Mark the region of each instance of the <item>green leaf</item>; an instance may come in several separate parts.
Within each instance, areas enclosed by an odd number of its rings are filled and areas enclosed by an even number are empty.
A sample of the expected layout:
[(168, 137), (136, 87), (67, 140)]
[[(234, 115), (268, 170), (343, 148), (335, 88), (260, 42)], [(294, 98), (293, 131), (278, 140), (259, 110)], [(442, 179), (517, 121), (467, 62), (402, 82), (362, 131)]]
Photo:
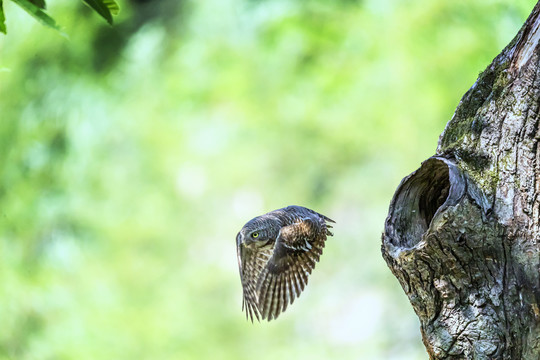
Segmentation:
[(32, 3), (41, 9), (45, 10), (46, 9), (46, 5), (45, 0), (28, 0)]
[(3, 9), (3, 0), (0, 0), (0, 32), (7, 34), (7, 30), (5, 22), (5, 17)]
[(99, 14), (111, 25), (113, 24), (113, 20), (112, 16), (118, 14), (120, 9), (118, 5), (115, 0), (81, 0), (85, 3)]
[(63, 34), (60, 28), (56, 23), (55, 20), (46, 13), (35, 4), (28, 0), (11, 0), (18, 5), (44, 25), (51, 28), (56, 30)]

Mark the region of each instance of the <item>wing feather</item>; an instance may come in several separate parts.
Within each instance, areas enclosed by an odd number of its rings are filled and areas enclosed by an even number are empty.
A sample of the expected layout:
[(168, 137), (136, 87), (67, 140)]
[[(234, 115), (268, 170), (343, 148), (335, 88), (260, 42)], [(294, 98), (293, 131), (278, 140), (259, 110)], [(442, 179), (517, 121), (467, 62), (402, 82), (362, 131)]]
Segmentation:
[(272, 254), (272, 248), (261, 248), (257, 250), (248, 248), (240, 243), (240, 239), (238, 234), (237, 239), (237, 254), (241, 281), (243, 289), (242, 310), (246, 310), (246, 318), (251, 320), (253, 322), (254, 318), (260, 321), (260, 310), (258, 306), (257, 281), (259, 277), (266, 265)]
[(283, 227), (275, 243), (273, 254), (264, 268), (257, 283), (256, 292), (258, 296), (258, 306), (262, 319), (272, 320), (278, 317), (281, 312), (285, 311), (287, 305), (292, 304), (304, 289), (308, 282), (308, 277), (321, 257), (326, 239), (329, 234), (326, 223), (327, 219), (316, 214), (299, 219), (291, 225)]

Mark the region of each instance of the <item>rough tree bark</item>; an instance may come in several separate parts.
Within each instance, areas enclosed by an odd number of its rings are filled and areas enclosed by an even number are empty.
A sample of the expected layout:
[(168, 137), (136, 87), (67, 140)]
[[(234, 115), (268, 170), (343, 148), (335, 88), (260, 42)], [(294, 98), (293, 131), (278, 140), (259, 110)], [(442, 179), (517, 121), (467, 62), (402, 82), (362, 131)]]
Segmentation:
[(391, 203), (383, 237), (382, 253), (387, 263), (402, 286), (420, 320), (423, 340), (431, 359), (540, 359), (540, 153), (539, 149), (540, 59), (540, 1), (516, 37), (493, 61), (464, 96), (440, 138), (436, 155), (423, 162), (420, 168), (402, 180)]

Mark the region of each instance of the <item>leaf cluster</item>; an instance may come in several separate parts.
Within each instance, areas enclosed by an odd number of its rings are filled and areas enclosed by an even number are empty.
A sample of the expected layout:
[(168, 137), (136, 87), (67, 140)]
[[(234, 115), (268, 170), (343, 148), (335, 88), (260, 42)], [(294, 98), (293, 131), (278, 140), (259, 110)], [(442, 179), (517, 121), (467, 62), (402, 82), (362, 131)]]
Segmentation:
[[(11, 0), (44, 25), (61, 32), (61, 28), (51, 16), (46, 13), (46, 4), (45, 0)], [(81, 0), (87, 5), (105, 19), (109, 24), (113, 25), (113, 15), (117, 15), (120, 9), (115, 0)], [(3, 4), (3, 0), (0, 0), (0, 32), (7, 34), (7, 29), (5, 21), (5, 16)]]

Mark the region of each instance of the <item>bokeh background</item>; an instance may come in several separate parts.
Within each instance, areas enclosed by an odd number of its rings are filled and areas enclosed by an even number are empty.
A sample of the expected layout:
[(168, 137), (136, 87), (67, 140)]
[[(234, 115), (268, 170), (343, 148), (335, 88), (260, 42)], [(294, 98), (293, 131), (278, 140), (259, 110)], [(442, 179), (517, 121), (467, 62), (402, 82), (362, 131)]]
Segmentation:
[[(79, 1), (49, 0), (49, 12), (63, 27), (69, 39), (43, 27), (11, 2), (4, 2), (9, 35), (0, 37), (0, 359), (426, 359), (415, 314), (380, 255), (380, 239), (389, 202), (400, 180), (436, 151), (437, 139), (465, 91), (519, 29), (533, 7), (535, 0), (407, 0), (119, 0), (122, 10), (112, 28)], [(257, 215), (291, 204), (309, 206), (336, 220), (335, 236), (331, 238), (304, 294), (275, 322), (250, 324), (241, 311), (241, 290), (236, 259), (235, 235), (246, 221)]]

